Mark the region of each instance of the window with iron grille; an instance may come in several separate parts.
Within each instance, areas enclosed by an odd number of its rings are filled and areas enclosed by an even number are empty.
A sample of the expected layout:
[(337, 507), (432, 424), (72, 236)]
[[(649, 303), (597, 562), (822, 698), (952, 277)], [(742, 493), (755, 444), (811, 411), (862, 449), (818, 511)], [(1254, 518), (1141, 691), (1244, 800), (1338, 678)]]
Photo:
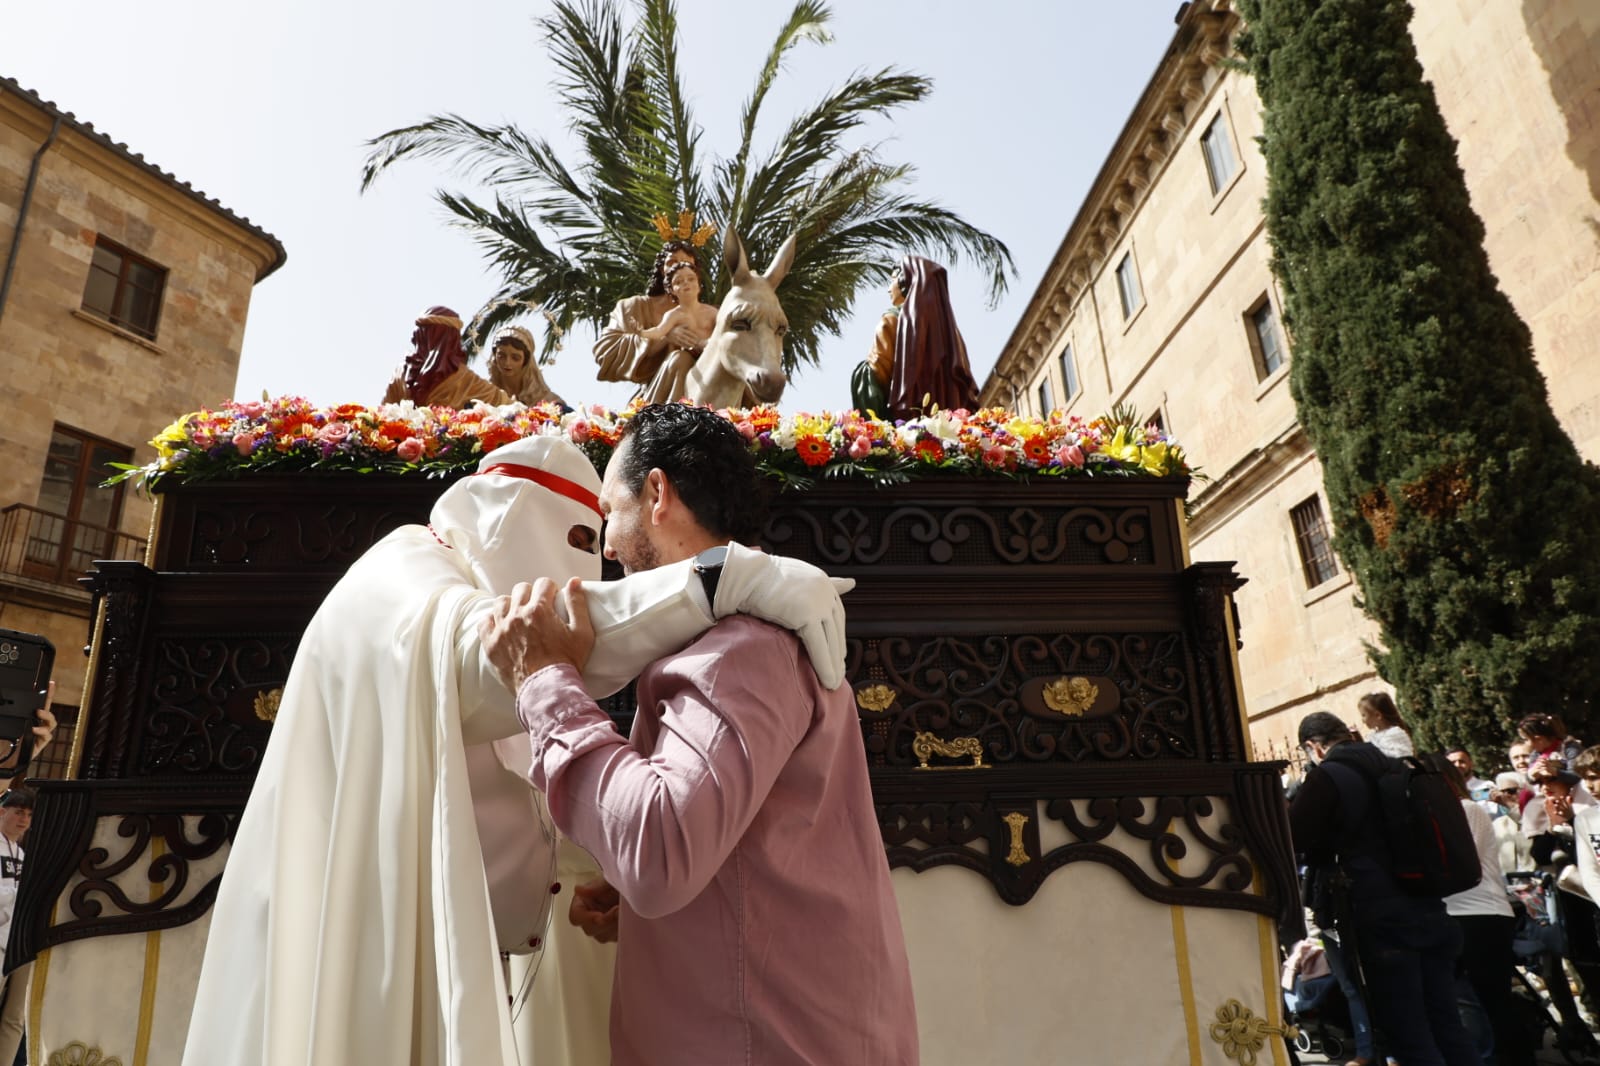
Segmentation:
[(1269, 297), (1264, 294), (1247, 315), (1251, 347), (1256, 359), (1258, 379), (1265, 379), (1284, 364), (1286, 355), (1283, 334), (1274, 308)]
[(1068, 403), (1078, 394), (1080, 387), (1075, 365), (1073, 346), (1069, 343), (1064, 349), (1061, 355), (1060, 360), (1065, 388), (1065, 395), (1063, 403)]
[(30, 512), (23, 545), (21, 572), (26, 576), (59, 584), (71, 584), (97, 559), (122, 557), (117, 550), (120, 537), (117, 531), (124, 494), (123, 485), (103, 489), (102, 482), (119, 472), (109, 464), (131, 462), (132, 449), (56, 424), (52, 434), (35, 509)]
[(82, 306), (84, 310), (148, 339), (155, 340), (167, 270), (100, 236), (92, 256)]
[(1221, 191), (1235, 173), (1236, 166), (1233, 148), (1223, 114), (1219, 111), (1203, 133), (1200, 142), (1213, 195)]
[(1334, 578), (1338, 571), (1320, 498), (1313, 496), (1291, 509), (1291, 517), (1307, 588), (1314, 588)]
[(1142, 293), (1130, 252), (1124, 255), (1116, 269), (1116, 276), (1122, 311), (1125, 319), (1131, 318), (1133, 314), (1142, 304)]
[(1055, 409), (1052, 384), (1047, 375), (1039, 381), (1038, 388), (1039, 416), (1042, 418), (1048, 416), (1051, 411)]

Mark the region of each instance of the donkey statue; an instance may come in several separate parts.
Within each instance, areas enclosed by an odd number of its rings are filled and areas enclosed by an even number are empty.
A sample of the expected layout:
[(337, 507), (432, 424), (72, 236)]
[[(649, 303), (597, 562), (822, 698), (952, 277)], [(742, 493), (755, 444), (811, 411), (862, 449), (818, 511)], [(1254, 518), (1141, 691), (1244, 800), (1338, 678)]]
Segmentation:
[(774, 290), (791, 268), (795, 252), (795, 235), (788, 237), (764, 273), (752, 273), (739, 238), (730, 228), (725, 237), (724, 260), (731, 273), (731, 286), (721, 303), (711, 337), (686, 379), (685, 392), (693, 402), (719, 408), (777, 402), (788, 382), (782, 367), (782, 345), (789, 325)]

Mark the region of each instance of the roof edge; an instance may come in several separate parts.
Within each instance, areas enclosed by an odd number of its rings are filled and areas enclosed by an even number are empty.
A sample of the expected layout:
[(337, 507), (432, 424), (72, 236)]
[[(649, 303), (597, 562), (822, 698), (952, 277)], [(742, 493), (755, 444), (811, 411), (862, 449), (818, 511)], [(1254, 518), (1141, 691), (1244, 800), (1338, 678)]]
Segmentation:
[(283, 266), (287, 259), (287, 252), (282, 242), (274, 235), (254, 223), (247, 217), (237, 214), (213, 198), (145, 159), (142, 154), (132, 151), (125, 143), (115, 142), (108, 136), (35, 92), (20, 85), (15, 79), (0, 75), (0, 94), (11, 93), (45, 114), (48, 119), (59, 119), (78, 134), (140, 170), (154, 177), (174, 191), (220, 216), (265, 243), (272, 252), (271, 260), (257, 273), (255, 281), (259, 282)]

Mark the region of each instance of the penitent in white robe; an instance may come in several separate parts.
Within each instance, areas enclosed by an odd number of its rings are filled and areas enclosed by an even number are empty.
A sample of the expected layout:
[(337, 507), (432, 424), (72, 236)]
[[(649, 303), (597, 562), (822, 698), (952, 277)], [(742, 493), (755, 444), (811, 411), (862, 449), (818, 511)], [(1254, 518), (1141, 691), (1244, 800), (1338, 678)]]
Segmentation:
[[(397, 529), (356, 562), (327, 598), (305, 631), (216, 901), (183, 1063), (187, 1066), (295, 1066), (360, 1063), (478, 1066), (518, 1062), (497, 949), (527, 949), (528, 937), (542, 933), (554, 863), (553, 838), (534, 792), (524, 782), (527, 746), (509, 693), (482, 653), (476, 630), (496, 598), (521, 579), (598, 575), (598, 558), (568, 547), (567, 530), (581, 523), (598, 530), (599, 516), (578, 502), (523, 479), (481, 473), (448, 489), (434, 509), (432, 526)], [(615, 691), (649, 661), (684, 644), (712, 621), (688, 563), (596, 587), (590, 607), (601, 637), (587, 675), (591, 692)], [(565, 441), (546, 438), (507, 445), (489, 458), (549, 469), (595, 493), (599, 480), (580, 452)]]

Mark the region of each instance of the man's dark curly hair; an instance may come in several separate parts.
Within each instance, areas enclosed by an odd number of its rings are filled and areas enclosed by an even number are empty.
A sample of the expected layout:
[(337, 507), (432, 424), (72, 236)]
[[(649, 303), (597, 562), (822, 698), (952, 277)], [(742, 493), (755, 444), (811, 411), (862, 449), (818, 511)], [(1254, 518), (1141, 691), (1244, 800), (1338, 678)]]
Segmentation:
[(695, 263), (697, 274), (704, 280), (704, 274), (700, 267), (696, 248), (688, 240), (672, 240), (664, 243), (654, 262), (650, 281), (646, 294), (650, 296), (664, 295), (668, 292), (665, 279), (665, 267), (670, 256), (675, 252), (681, 251), (688, 254)]
[(765, 487), (747, 443), (729, 421), (708, 409), (681, 402), (646, 406), (624, 425), (622, 442), (632, 442), (623, 450), (619, 444), (619, 481), (630, 494), (638, 495), (650, 470), (659, 468), (701, 526), (719, 539), (755, 544), (765, 520)]

